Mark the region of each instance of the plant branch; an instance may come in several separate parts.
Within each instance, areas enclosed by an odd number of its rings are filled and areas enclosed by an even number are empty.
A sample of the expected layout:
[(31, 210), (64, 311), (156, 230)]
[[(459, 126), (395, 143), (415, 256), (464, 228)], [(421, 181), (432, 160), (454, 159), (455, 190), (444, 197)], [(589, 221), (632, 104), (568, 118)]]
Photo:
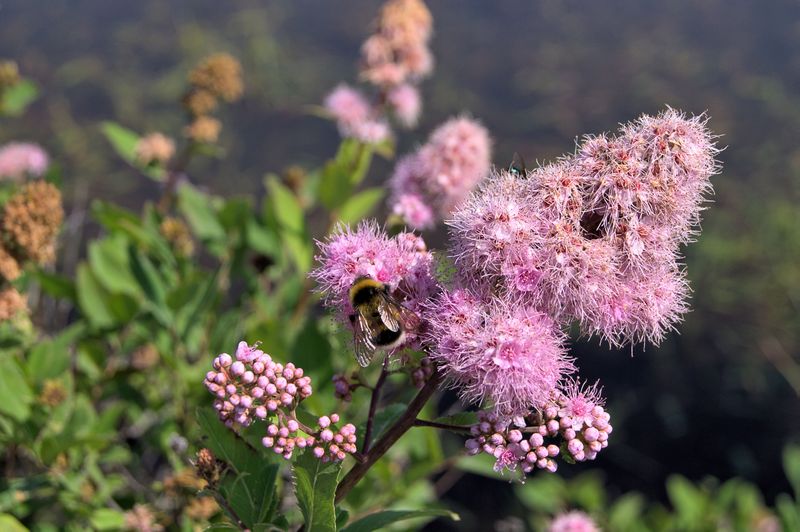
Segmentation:
[(337, 488), (335, 500), (337, 503), (342, 501), (352, 489), (364, 476), (371, 467), (413, 426), (419, 413), (438, 388), (441, 378), (437, 371), (414, 398), (400, 418), (389, 428), (366, 455), (363, 463), (356, 464), (344, 477)]
[(437, 428), (450, 431), (457, 432), (469, 432), (471, 427), (466, 425), (455, 425), (444, 423), (419, 419), (415, 419), (413, 426), (420, 427), (426, 427)]
[(244, 531), (249, 530), (248, 528), (238, 515), (225, 498), (220, 492), (215, 489), (211, 490), (207, 490), (212, 492), (214, 497), (220, 506), (223, 508), (239, 529)]
[(383, 385), (388, 375), (387, 365), (388, 357), (383, 359), (384, 361), (380, 375), (372, 391), (371, 399), (362, 448), (362, 453), (367, 454), (369, 450), (376, 410), (380, 399), (380, 393)]

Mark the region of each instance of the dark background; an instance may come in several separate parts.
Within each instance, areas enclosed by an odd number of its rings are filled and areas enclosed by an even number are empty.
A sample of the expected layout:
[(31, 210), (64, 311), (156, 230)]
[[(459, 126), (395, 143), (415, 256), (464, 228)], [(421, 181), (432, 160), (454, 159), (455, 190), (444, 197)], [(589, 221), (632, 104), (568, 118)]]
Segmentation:
[[(697, 243), (686, 249), (694, 311), (661, 347), (611, 352), (591, 341), (575, 343), (581, 374), (603, 380), (615, 430), (610, 446), (592, 466), (602, 469), (613, 494), (634, 489), (663, 500), (665, 477), (676, 472), (691, 478), (742, 476), (758, 484), (768, 501), (789, 488), (780, 468), (780, 450), (800, 435), (800, 175), (800, 4), (794, 1), (533, 1), (431, 0), (435, 31), (432, 46), (437, 65), (433, 78), (422, 84), (425, 112), (418, 130), (400, 137), (400, 153), (421, 142), (432, 128), (453, 113), (467, 112), (484, 122), (494, 136), (494, 164), (505, 167), (516, 150), (532, 165), (571, 151), (579, 135), (616, 129), (618, 123), (671, 106), (692, 113), (709, 112), (711, 129), (721, 135), (723, 173), (713, 179), (717, 191)], [(140, 132), (155, 130), (178, 132), (184, 120), (177, 101), (191, 65), (210, 52), (227, 50), (243, 60), (247, 85), (246, 98), (223, 111), (225, 159), (205, 161), (193, 168), (193, 177), (215, 194), (262, 194), (262, 175), (296, 163), (312, 168), (334, 154), (339, 139), (333, 125), (308, 113), (338, 81), (354, 81), (359, 48), (380, 1), (215, 1), (0, 0), (0, 56), (17, 59), (23, 72), (44, 90), (27, 115), (0, 129), (0, 142), (14, 139), (39, 141), (62, 166), (71, 215), (60, 262), (68, 272), (80, 253), (87, 202), (96, 197), (112, 199), (135, 209), (158, 192), (155, 185), (120, 164), (99, 133), (98, 122), (112, 119)], [(487, 524), (506, 514), (510, 488), (502, 483), (487, 491), (484, 480), (467, 476), (447, 492), (448, 504), (474, 512)], [(376, 183), (389, 177), (390, 163), (375, 164), (369, 179)], [(567, 476), (587, 468), (562, 467)], [(444, 241), (441, 233), (430, 236), (434, 244)]]

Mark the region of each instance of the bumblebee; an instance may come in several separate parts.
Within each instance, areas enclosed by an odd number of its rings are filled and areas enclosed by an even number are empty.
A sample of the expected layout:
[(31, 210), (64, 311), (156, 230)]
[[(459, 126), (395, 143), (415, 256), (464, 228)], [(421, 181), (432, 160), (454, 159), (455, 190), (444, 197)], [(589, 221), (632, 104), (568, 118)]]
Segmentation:
[(361, 276), (354, 281), (349, 291), (350, 302), (355, 312), (349, 316), (354, 332), (355, 358), (363, 368), (369, 364), (376, 350), (381, 349), (391, 349), (402, 344), (406, 336), (406, 332), (416, 329), (419, 324), (419, 318), (415, 313), (404, 307), (390, 294), (388, 286), (368, 276)]

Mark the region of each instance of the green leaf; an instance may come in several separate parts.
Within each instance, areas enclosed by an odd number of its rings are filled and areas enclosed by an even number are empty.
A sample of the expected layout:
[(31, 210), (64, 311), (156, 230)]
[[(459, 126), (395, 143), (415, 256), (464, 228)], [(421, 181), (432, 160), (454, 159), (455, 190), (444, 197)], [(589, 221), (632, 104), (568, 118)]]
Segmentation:
[(135, 164), (135, 152), (136, 146), (140, 139), (139, 135), (133, 131), (111, 121), (105, 121), (100, 126), (103, 134), (116, 152), (122, 159), (131, 164)]
[(0, 413), (4, 414), (19, 421), (24, 421), (30, 416), (30, 405), (34, 398), (33, 393), (25, 378), (25, 376), (16, 359), (8, 353), (2, 353), (0, 357)]
[(2, 513), (4, 514), (0, 514), (0, 530), (7, 532), (28, 532), (29, 529), (20, 523), (13, 515)]
[(787, 445), (783, 451), (783, 462), (785, 474), (793, 488), (796, 497), (800, 498), (800, 446), (794, 445)]
[(687, 479), (679, 475), (673, 475), (668, 478), (666, 485), (668, 496), (678, 515), (679, 521), (685, 525), (700, 523), (706, 508), (706, 496)]
[(123, 512), (108, 508), (101, 508), (94, 511), (90, 518), (90, 521), (94, 530), (102, 531), (107, 530), (118, 530), (124, 527), (125, 523), (125, 518)]
[(349, 173), (346, 168), (334, 161), (330, 161), (324, 167), (320, 181), (318, 192), (320, 201), (324, 207), (332, 211), (337, 209), (346, 202), (351, 195), (353, 188)]
[(788, 495), (784, 493), (780, 493), (776, 498), (775, 504), (778, 515), (779, 515), (784, 526), (784, 530), (800, 530), (800, 505), (796, 502)]
[(70, 351), (70, 345), (80, 338), (85, 332), (85, 325), (80, 321), (65, 329), (54, 339), (40, 342), (32, 348), (27, 358), (26, 371), (31, 380), (37, 383), (60, 375), (68, 369), (71, 360)]
[[(527, 480), (525, 484), (518, 484), (514, 486), (514, 491), (520, 501), (528, 508), (535, 511), (545, 513), (555, 513), (566, 506), (567, 487), (564, 481), (561, 477), (553, 475), (539, 475)], [(485, 456), (491, 460), (494, 460), (489, 456), (482, 453), (477, 456)], [(504, 478), (508, 479), (508, 475)]]
[(642, 496), (636, 493), (628, 493), (616, 500), (609, 512), (609, 529), (623, 531), (628, 530), (635, 531), (637, 527), (641, 522), (641, 515), (644, 505), (644, 500)]
[(8, 89), (2, 94), (2, 102), (0, 102), (0, 112), (9, 116), (18, 116), (22, 115), (28, 106), (38, 97), (39, 91), (35, 84), (28, 80), (23, 80)]
[(296, 459), (293, 465), (295, 493), (303, 516), (306, 528), (310, 532), (321, 532), (336, 531), (336, 520), (334, 500), (341, 464), (337, 462), (323, 463), (307, 450)]
[(65, 299), (75, 303), (77, 299), (77, 294), (74, 282), (69, 277), (52, 272), (48, 272), (38, 267), (33, 273), (33, 275), (43, 291), (52, 297), (60, 299)]
[(148, 299), (159, 307), (165, 308), (166, 290), (163, 279), (155, 266), (149, 258), (134, 246), (129, 246), (128, 251), (128, 258), (130, 262), (130, 268), (134, 278)]
[(204, 434), (207, 438), (205, 443), (212, 452), (220, 459), (226, 462), (238, 472), (244, 471), (243, 466), (250, 463), (252, 457), (258, 457), (257, 453), (220, 421), (215, 411), (210, 408), (202, 408), (197, 410), (197, 420)]
[(116, 234), (104, 239), (92, 241), (89, 245), (88, 252), (88, 262), (96, 279), (109, 291), (115, 293), (122, 293), (137, 297), (142, 293), (131, 271), (127, 249), (129, 241), (123, 234)]
[(426, 510), (390, 510), (377, 512), (364, 517), (344, 528), (341, 532), (369, 532), (379, 530), (391, 524), (410, 519), (432, 517), (445, 517), (455, 521), (460, 521), (460, 517), (455, 513), (447, 510), (431, 509)]
[(185, 183), (178, 186), (178, 207), (197, 237), (203, 240), (214, 241), (221, 241), (225, 239), (225, 231), (218, 219), (216, 210), (213, 206), (209, 197), (189, 184)]
[(273, 213), (280, 225), (284, 228), (297, 233), (303, 233), (305, 229), (304, 216), (303, 210), (297, 198), (291, 190), (280, 182), (273, 174), (266, 177), (266, 186), (268, 190), (270, 205)]
[(100, 328), (110, 327), (115, 323), (115, 319), (109, 304), (109, 298), (107, 293), (94, 276), (86, 263), (82, 263), (77, 267), (76, 286), (78, 303), (81, 311), (91, 325)]
[(309, 270), (313, 262), (313, 246), (311, 240), (302, 236), (296, 234), (284, 232), (281, 236), (288, 251), (290, 256), (295, 264), (299, 273), (303, 274)]
[(339, 212), (339, 220), (349, 224), (361, 220), (371, 213), (377, 204), (383, 199), (385, 192), (384, 188), (376, 187), (366, 189), (353, 196), (348, 200), (342, 206)]

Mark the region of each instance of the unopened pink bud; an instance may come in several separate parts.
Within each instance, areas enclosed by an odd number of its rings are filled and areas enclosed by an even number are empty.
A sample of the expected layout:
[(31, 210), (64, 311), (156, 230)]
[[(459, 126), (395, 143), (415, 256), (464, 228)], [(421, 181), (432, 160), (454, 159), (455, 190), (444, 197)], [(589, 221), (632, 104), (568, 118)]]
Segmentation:
[(297, 421), (293, 419), (292, 419), (287, 422), (287, 427), (290, 432), (295, 432), (299, 429), (299, 425)]
[(333, 438), (333, 434), (331, 430), (329, 429), (324, 429), (320, 434), (320, 439), (323, 441), (330, 442)]
[(245, 371), (245, 367), (243, 363), (240, 361), (235, 361), (231, 366), (231, 373), (235, 376), (239, 376), (243, 375)]
[(321, 447), (316, 447), (313, 449), (313, 453), (317, 458), (321, 458), (323, 457), (325, 452), (323, 448)]
[(329, 427), (331, 423), (331, 419), (327, 416), (323, 416), (319, 418), (318, 423), (321, 428), (325, 428)]

